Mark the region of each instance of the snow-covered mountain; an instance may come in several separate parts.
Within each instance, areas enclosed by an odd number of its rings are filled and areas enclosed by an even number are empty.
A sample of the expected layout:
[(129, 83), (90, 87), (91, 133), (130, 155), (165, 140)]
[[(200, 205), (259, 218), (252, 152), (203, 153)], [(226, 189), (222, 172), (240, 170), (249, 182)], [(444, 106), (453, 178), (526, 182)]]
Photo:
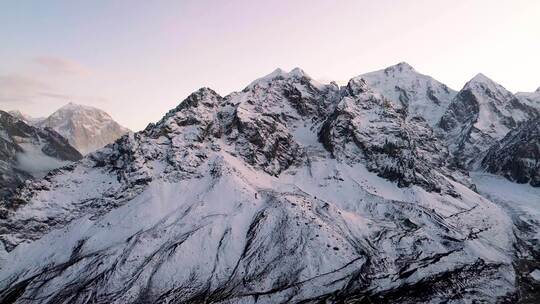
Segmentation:
[(482, 164), (488, 172), (504, 176), (513, 181), (520, 183), (529, 183), (534, 186), (540, 187), (540, 118), (525, 122), (517, 128), (508, 133), (504, 138), (489, 149), (486, 157), (482, 160)]
[(539, 116), (539, 109), (520, 101), (517, 97), (500, 85), (482, 74), (478, 74), (466, 84), (453, 100), (441, 119), (438, 125), (443, 131), (451, 153), (455, 156), (455, 160), (458, 165), (468, 168), (474, 168), (476, 164), (483, 156), (487, 149), (501, 139), (512, 129), (517, 127), (520, 123)]
[(122, 127), (105, 112), (97, 108), (71, 103), (69, 103), (56, 111), (45, 119), (37, 123), (36, 126), (43, 128), (47, 127), (53, 129), (63, 136), (78, 150), (84, 155), (103, 147), (108, 144), (113, 142), (121, 136), (129, 132), (127, 128)]
[(0, 198), (10, 193), (27, 179), (42, 177), (51, 170), (66, 165), (83, 157), (62, 137), (54, 131), (49, 129), (38, 129), (27, 124), (18, 118), (11, 116), (8, 112), (0, 111)]
[(196, 91), (156, 123), (139, 132), (128, 134), (71, 166), (59, 170), (20, 189), (11, 199), (0, 203), (0, 297), (0, 303), (174, 303), (379, 302), (419, 303), (460, 302), (512, 302), (520, 297), (524, 267), (516, 267), (516, 237), (513, 220), (503, 208), (461, 183), (466, 177), (445, 167), (448, 152), (424, 120), (411, 117), (361, 78), (352, 79), (346, 87), (316, 83), (299, 68), (289, 72), (278, 70), (252, 83), (242, 91), (223, 97), (207, 87)]
[(540, 87), (534, 92), (520, 92), (516, 93), (516, 97), (523, 103), (529, 106), (538, 109), (540, 112)]
[(378, 71), (376, 71), (364, 74), (358, 77), (365, 80), (369, 86), (378, 91), (390, 100), (396, 109), (404, 109), (407, 113), (408, 117), (424, 118), (431, 127), (437, 124), (457, 92), (429, 76), (419, 73), (411, 66), (404, 62), (398, 64)]
[(44, 117), (33, 117), (29, 115), (23, 113), (17, 110), (11, 110), (13, 111), (8, 111), (9, 114), (14, 117), (24, 122), (29, 125), (33, 125), (37, 124), (45, 119)]

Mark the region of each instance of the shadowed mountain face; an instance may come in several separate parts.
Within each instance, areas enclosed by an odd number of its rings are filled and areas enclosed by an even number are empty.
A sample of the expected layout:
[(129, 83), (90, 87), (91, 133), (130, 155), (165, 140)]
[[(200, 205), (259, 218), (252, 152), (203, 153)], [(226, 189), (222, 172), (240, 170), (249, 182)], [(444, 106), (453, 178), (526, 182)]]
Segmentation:
[(18, 190), (11, 199), (0, 203), (0, 299), (4, 303), (256, 303), (347, 301), (363, 303), (380, 302), (420, 303), (513, 301), (518, 298), (514, 248), (517, 242), (512, 219), (501, 207), (472, 190), (467, 175), (447, 167), (449, 152), (424, 119), (413, 116), (359, 77), (342, 87), (317, 83), (298, 68), (290, 72), (278, 70), (251, 83), (245, 90), (222, 97), (209, 88), (200, 89), (143, 131), (126, 135), (69, 167), (62, 168)]
[(0, 112), (0, 197), (8, 194), (14, 189), (28, 179), (45, 175), (48, 171), (78, 160), (82, 157), (64, 138), (52, 130), (48, 129), (39, 129), (26, 124), (25, 122), (1, 110)]
[(520, 183), (529, 183), (533, 186), (540, 187), (540, 118), (523, 123), (522, 125), (508, 133), (502, 140), (490, 148), (486, 156), (482, 161), (482, 165), (491, 173), (502, 175), (513, 181)]
[(538, 117), (540, 113), (538, 108), (525, 103), (501, 86), (482, 74), (478, 74), (464, 86), (452, 102), (442, 117), (438, 125), (443, 132), (450, 151), (455, 157), (454, 162), (458, 165), (465, 168), (476, 168), (488, 148), (500, 140), (511, 130), (517, 127), (519, 123)]

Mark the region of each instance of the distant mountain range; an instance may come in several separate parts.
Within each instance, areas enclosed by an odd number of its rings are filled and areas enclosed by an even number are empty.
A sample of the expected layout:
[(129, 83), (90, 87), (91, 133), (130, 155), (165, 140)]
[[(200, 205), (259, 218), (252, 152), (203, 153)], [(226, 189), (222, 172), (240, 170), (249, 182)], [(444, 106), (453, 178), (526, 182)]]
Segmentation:
[[(540, 283), (533, 273), (540, 270), (540, 223), (536, 217), (540, 212), (540, 178), (539, 133), (540, 100), (538, 92), (513, 94), (480, 73), (457, 92), (403, 62), (390, 67), (353, 78), (344, 86), (318, 83), (298, 67), (289, 72), (279, 69), (250, 83), (245, 89), (222, 97), (210, 88), (201, 88), (144, 130), (126, 135), (74, 163), (11, 191), (0, 204), (0, 302), (11, 303), (479, 303), (531, 302), (540, 297)], [(91, 139), (103, 133), (114, 134), (102, 143), (128, 130), (114, 132), (110, 117), (84, 107), (69, 105), (33, 125), (55, 129), (73, 142), (89, 148)]]
[(18, 111), (12, 111), (11, 114), (19, 118), (29, 124), (42, 128), (50, 128), (67, 138), (71, 145), (84, 155), (103, 147), (108, 144), (113, 142), (121, 136), (129, 132), (129, 129), (123, 127), (111, 118), (109, 114), (97, 108), (93, 107), (70, 103), (62, 107), (46, 118), (33, 118)]
[(66, 165), (74, 161), (81, 159), (82, 155), (68, 143), (66, 139), (51, 129), (42, 129), (30, 126), (23, 121), (3, 111), (0, 111), (0, 197), (9, 193), (28, 179), (42, 177), (52, 170)]
[(17, 111), (0, 111), (1, 119), (0, 131), (1, 137), (0, 153), (3, 157), (0, 161), (0, 197), (4, 196), (23, 184), (25, 180), (44, 177), (51, 170), (67, 165), (82, 158), (82, 154), (87, 154), (113, 142), (121, 136), (129, 132), (129, 130), (119, 125), (105, 112), (96, 108), (69, 103), (58, 110), (48, 117), (35, 118)]

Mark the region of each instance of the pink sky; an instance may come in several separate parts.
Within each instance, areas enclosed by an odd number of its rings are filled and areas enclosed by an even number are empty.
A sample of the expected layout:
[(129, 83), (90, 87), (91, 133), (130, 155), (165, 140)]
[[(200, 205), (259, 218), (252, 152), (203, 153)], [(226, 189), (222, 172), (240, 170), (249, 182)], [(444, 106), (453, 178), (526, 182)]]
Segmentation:
[(482, 72), (512, 91), (532, 91), (540, 86), (540, 1), (321, 1), (200, 1), (90, 1), (83, 4), (68, 1), (4, 2), (0, 5), (0, 109), (18, 109), (35, 116), (43, 116), (69, 101), (96, 106), (107, 111), (123, 125), (138, 130), (155, 121), (193, 91), (203, 86), (210, 86), (223, 95), (243, 88), (254, 79), (269, 73), (278, 67), (288, 70), (298, 66), (317, 79), (345, 81), (354, 76), (404, 61), (456, 89), (477, 73)]

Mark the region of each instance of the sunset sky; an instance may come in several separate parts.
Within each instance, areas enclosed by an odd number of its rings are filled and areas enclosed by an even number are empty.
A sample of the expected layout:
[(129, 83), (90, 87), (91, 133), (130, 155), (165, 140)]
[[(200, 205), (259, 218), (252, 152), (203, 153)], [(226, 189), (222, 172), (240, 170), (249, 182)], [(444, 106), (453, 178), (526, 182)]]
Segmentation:
[(69, 101), (95, 106), (106, 110), (120, 123), (134, 130), (138, 130), (157, 120), (194, 90), (207, 85), (223, 95), (242, 89), (254, 79), (269, 73), (278, 67), (289, 70), (299, 66), (315, 79), (345, 81), (354, 76), (405, 61), (422, 73), (430, 75), (456, 89), (480, 71), (512, 91), (535, 91), (540, 85), (540, 1), (455, 1), (317, 1), (313, 0), (299, 1), (132, 1), (0, 1), (0, 110), (18, 109), (34, 116), (45, 116)]

